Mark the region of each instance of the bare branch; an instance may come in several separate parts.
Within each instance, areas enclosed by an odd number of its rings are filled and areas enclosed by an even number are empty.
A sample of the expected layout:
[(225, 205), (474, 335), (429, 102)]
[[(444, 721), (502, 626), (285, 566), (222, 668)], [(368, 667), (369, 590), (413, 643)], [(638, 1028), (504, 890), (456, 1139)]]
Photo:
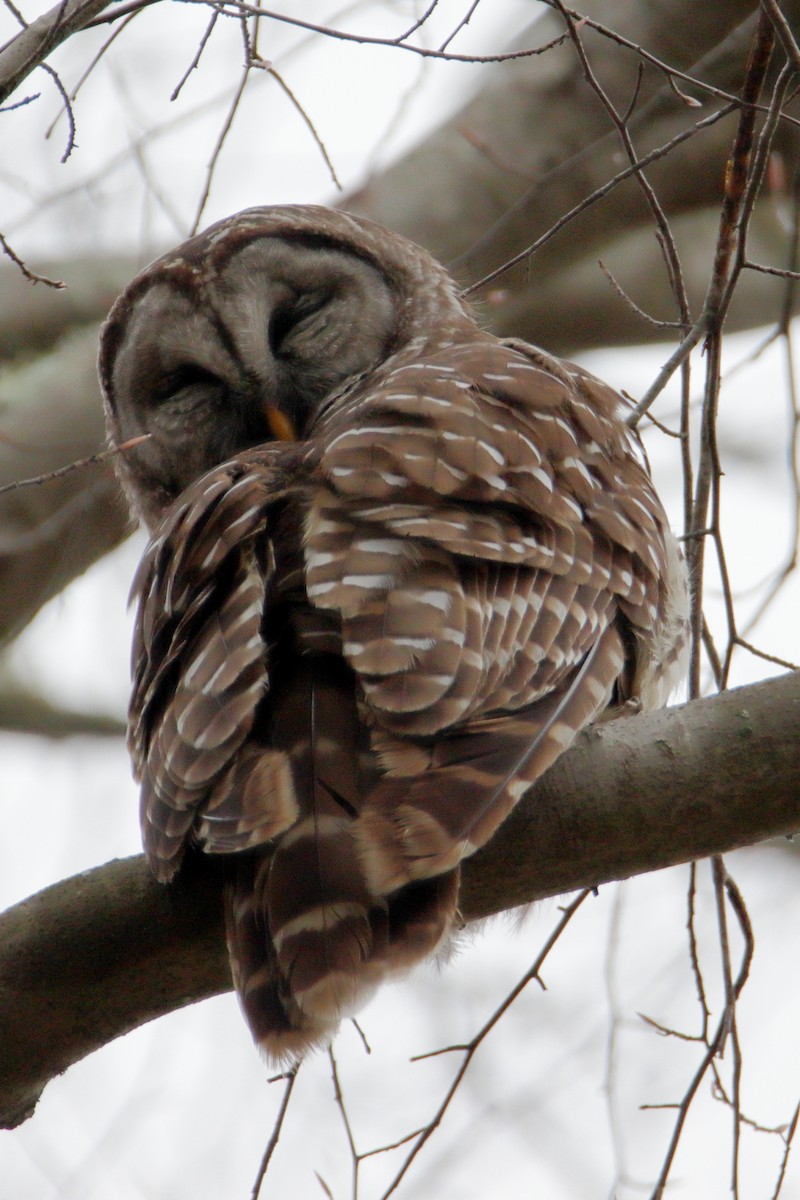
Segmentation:
[(487, 55), (462, 55), (443, 50), (435, 50), (399, 39), (386, 38), (350, 32), (314, 23), (248, 3), (243, 0), (208, 0), (186, 0), (186, 2), (206, 4), (227, 17), (253, 16), (260, 19), (269, 19), (336, 40), (372, 46), (403, 50), (424, 58), (437, 59), (454, 63), (479, 64), (502, 63), (535, 57), (549, 50), (553, 43)]
[[(251, 1200), (257, 1200), (271, 1160), (277, 1145), (299, 1071), (299, 1066), (288, 1072), (282, 1077), (285, 1081), (285, 1086), (281, 1104), (256, 1177), (251, 1194)], [(275, 1079), (270, 1082), (276, 1082), (279, 1080)]]
[(283, 77), (270, 63), (266, 62), (254, 55), (252, 65), (267, 72), (274, 79), (296, 110), (309, 131), (322, 156), (337, 190), (342, 191), (342, 186), (337, 176), (335, 168), (324, 142), (320, 136), (311, 118), (296, 95), (288, 85)]
[(18, 479), (0, 486), (0, 495), (16, 491), (20, 489), (32, 486), (38, 486), (67, 476), (73, 473), (109, 460), (119, 454), (134, 448), (150, 438), (152, 434), (145, 434), (128, 440), (119, 445), (103, 451), (99, 451), (54, 470), (25, 479)]
[(43, 696), (34, 693), (4, 672), (0, 670), (0, 730), (31, 733), (50, 738), (59, 739), (81, 735), (125, 737), (126, 722), (104, 714), (77, 711), (56, 706)]
[(671, 154), (676, 147), (727, 116), (734, 110), (734, 105), (728, 105), (696, 123), (691, 129), (684, 130), (668, 141), (616, 173), (613, 177), (584, 197), (568, 211), (562, 214), (547, 231), (511, 258), (488, 273), (467, 289), (468, 295), (494, 282), (514, 267), (525, 262), (567, 225), (589, 208), (612, 193), (622, 183), (641, 174), (644, 168)]
[(414, 1161), (441, 1123), (477, 1051), (514, 1002), (533, 980), (540, 980), (540, 971), (549, 954), (573, 917), (590, 893), (590, 889), (583, 889), (563, 911), (561, 918), (532, 965), (470, 1041), (464, 1045), (445, 1048), (454, 1052), (462, 1052), (464, 1056), (445, 1095), (433, 1116), (417, 1138), (402, 1165), (380, 1199), (387, 1200), (394, 1193)]
[(65, 113), (67, 117), (68, 131), (66, 147), (60, 160), (62, 164), (68, 160), (75, 146), (76, 134), (76, 125), (71, 100), (57, 72), (48, 63), (42, 63), (39, 67), (51, 77), (62, 100)]
[(800, 1102), (796, 1107), (787, 1132), (785, 1136), (785, 1148), (780, 1168), (775, 1190), (773, 1193), (772, 1200), (778, 1200), (784, 1180), (790, 1151), (800, 1115)]
[[(460, 906), (466, 920), (481, 918), (524, 903), (739, 847), (800, 829), (800, 750), (795, 732), (800, 721), (800, 674), (794, 674), (673, 709), (607, 723), (583, 734), (512, 813), (491, 843), (465, 865)], [(0, 1078), (0, 1116), (10, 1126), (29, 1116), (47, 1080), (110, 1039), (167, 1011), (231, 988), (222, 925), (219, 866), (204, 855), (192, 860), (175, 886), (161, 887), (150, 878), (142, 857), (118, 861), (50, 888), (0, 917), (0, 1043), (5, 1059)]]
[(0, 246), (5, 254), (15, 263), (22, 273), (26, 280), (32, 283), (42, 283), (49, 287), (59, 290), (66, 286), (63, 281), (52, 279), (32, 271), (20, 257), (16, 253), (8, 243), (4, 236), (0, 233)]
[(83, 28), (107, 6), (110, 0), (62, 0), (56, 6), (29, 24), (0, 50), (0, 104), (6, 99), (36, 66), (40, 65), (52, 50)]

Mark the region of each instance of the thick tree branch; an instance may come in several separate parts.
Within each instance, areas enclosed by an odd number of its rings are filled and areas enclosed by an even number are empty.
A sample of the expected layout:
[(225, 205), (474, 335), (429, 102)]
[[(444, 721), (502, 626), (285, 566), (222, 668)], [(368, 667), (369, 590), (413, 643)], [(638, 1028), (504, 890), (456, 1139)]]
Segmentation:
[(87, 344), (86, 361), (93, 366), (92, 354), (96, 354), (96, 324), (105, 317), (114, 301), (127, 283), (144, 264), (142, 257), (131, 254), (103, 257), (87, 255), (79, 258), (36, 258), (36, 268), (40, 273), (63, 280), (65, 287), (59, 290), (31, 284), (13, 264), (0, 259), (0, 362), (3, 366), (16, 360), (30, 361), (32, 357), (52, 352), (63, 337), (87, 326), (93, 326)]
[[(466, 920), (486, 917), (516, 905), (726, 851), (800, 829), (800, 671), (787, 676), (658, 713), (606, 723), (584, 733), (516, 809), (487, 848), (465, 864), (461, 906)], [(205, 857), (195, 860), (174, 887), (154, 884), (141, 857), (114, 862), (51, 887), (0, 917), (0, 1122), (12, 1126), (30, 1115), (47, 1080), (104, 1043), (159, 1015), (231, 988), (221, 926), (219, 865)]]
[[(16, 635), (49, 599), (122, 539), (131, 522), (110, 461), (41, 485), (17, 490), (0, 497), (0, 643)], [(5, 371), (0, 379), (0, 485), (46, 473), (103, 448), (105, 437), (102, 403), (95, 369), (97, 329), (93, 327), (63, 342), (58, 352), (26, 366)]]
[[(571, 45), (565, 43), (532, 66), (524, 59), (488, 70), (481, 91), (450, 121), (343, 203), (423, 243), (446, 263), (454, 263), (467, 284), (483, 277), (542, 236), (628, 164), (621, 159), (621, 141), (584, 77), (584, 70)], [(623, 324), (613, 343), (651, 340), (655, 334), (603, 280), (596, 263), (621, 238), (628, 239), (627, 253), (620, 255), (620, 281), (641, 306), (663, 319), (677, 316), (662, 259), (643, 262), (630, 252), (630, 235), (637, 231), (655, 245), (652, 217), (636, 181), (632, 176), (569, 223), (528, 261), (502, 276), (490, 292), (486, 314), (497, 332), (525, 337), (560, 353), (600, 343), (617, 321)], [(656, 58), (736, 97), (758, 12), (746, 1), (699, 9), (691, 0), (626, 8), (625, 14), (600, 0), (590, 0), (579, 7)], [(649, 65), (638, 80), (639, 55), (585, 25), (579, 32), (594, 72), (620, 113), (637, 97), (628, 125), (639, 157), (664, 146), (726, 106), (726, 99), (680, 81), (682, 90), (700, 102), (700, 108), (684, 105), (660, 71)], [(718, 205), (736, 112), (672, 147), (648, 167), (647, 174), (669, 219)], [(587, 274), (605, 285), (605, 305), (614, 315), (595, 332), (592, 316), (598, 305), (583, 307), (579, 299)], [(555, 13), (533, 28), (543, 42), (564, 30), (563, 21)], [(705, 271), (688, 277), (693, 304), (701, 305), (707, 283)], [(757, 318), (765, 324), (778, 309), (779, 288)], [(778, 141), (790, 155), (797, 134), (788, 126)], [(675, 40), (675, 30), (689, 28), (693, 35)], [(792, 0), (790, 19), (797, 20), (799, 4)], [(513, 45), (530, 42), (529, 29)], [(562, 302), (554, 305), (553, 288)]]
[(125, 722), (112, 716), (97, 712), (78, 711), (51, 703), (47, 698), (28, 689), (10, 671), (4, 670), (0, 662), (0, 729), (7, 731), (31, 733), (55, 739), (77, 736), (124, 737), (126, 730)]
[(4, 46), (0, 48), (0, 103), (6, 100), (37, 66), (41, 64), (54, 49), (83, 28), (108, 5), (109, 0), (61, 0), (54, 7), (31, 22)]

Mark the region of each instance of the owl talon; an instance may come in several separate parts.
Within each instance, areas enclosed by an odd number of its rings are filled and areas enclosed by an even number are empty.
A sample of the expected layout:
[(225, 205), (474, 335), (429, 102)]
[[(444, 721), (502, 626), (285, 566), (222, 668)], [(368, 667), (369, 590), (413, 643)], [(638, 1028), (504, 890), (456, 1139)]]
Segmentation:
[(643, 705), (640, 697), (632, 697), (617, 705), (611, 705), (595, 719), (595, 724), (605, 723), (638, 715), (643, 711)]

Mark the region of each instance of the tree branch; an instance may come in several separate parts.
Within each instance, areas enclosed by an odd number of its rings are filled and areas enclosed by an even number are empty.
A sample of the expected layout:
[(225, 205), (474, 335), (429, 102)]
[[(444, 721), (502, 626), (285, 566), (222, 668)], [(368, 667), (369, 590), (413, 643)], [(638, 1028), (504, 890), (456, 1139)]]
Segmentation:
[[(64, 288), (58, 290), (31, 284), (15, 265), (0, 259), (0, 362), (4, 367), (15, 360), (30, 361), (32, 357), (57, 350), (57, 344), (65, 335), (91, 325), (96, 355), (96, 326), (106, 315), (115, 299), (144, 263), (140, 255), (119, 255), (105, 257), (86, 255), (80, 257), (36, 258), (37, 272), (64, 280)], [(87, 341), (86, 360), (91, 364), (93, 356)]]
[[(40, 486), (20, 489), (0, 497), (0, 643), (18, 634), (43, 604), (121, 540), (130, 526), (128, 511), (110, 462), (105, 462)], [(103, 448), (105, 440), (104, 418), (95, 365), (98, 329), (94, 326), (64, 341), (55, 353), (23, 366), (5, 371), (0, 378), (0, 485), (48, 472)]]
[(35, 19), (0, 49), (0, 103), (6, 100), (26, 77), (47, 58), (50, 52), (88, 24), (93, 18), (107, 6), (110, 0), (61, 0), (51, 10)]
[[(459, 278), (468, 283), (484, 277), (552, 229), (567, 214), (621, 170), (619, 137), (585, 81), (582, 65), (569, 45), (550, 52), (534, 71), (524, 59), (488, 70), (481, 91), (455, 116), (342, 204), (421, 242), (445, 263), (455, 263)], [(615, 270), (624, 289), (645, 309), (668, 319), (676, 315), (663, 262), (653, 271), (629, 250), (632, 233), (643, 234), (636, 252), (654, 238), (652, 218), (632, 177), (574, 219), (517, 268), (506, 273), (490, 293), (485, 314), (495, 332), (527, 338), (558, 353), (600, 344), (611, 332), (615, 345), (654, 339), (654, 334), (603, 281), (595, 261), (621, 238), (628, 243)], [(580, 11), (625, 34), (626, 47), (586, 26), (580, 32), (594, 71), (620, 111), (624, 111), (636, 84), (639, 58), (635, 46), (729, 94), (737, 94), (757, 14), (749, 0), (704, 8), (702, 16), (692, 0), (620, 9), (599, 0), (586, 0)], [(735, 113), (675, 146), (648, 167), (647, 174), (669, 219), (719, 204)], [(724, 99), (682, 82), (682, 88), (700, 100), (700, 109), (681, 104), (661, 71), (646, 68), (628, 124), (640, 157), (665, 145), (726, 104)], [(580, 297), (587, 275), (596, 279), (604, 299), (581, 310)], [(555, 13), (534, 26), (536, 36), (546, 41), (565, 27)], [(686, 281), (698, 312), (708, 280), (703, 268)], [(786, 125), (779, 146), (791, 156), (797, 133)], [(778, 303), (778, 288), (758, 317), (766, 324)], [(613, 317), (595, 332), (592, 314), (610, 308)], [(675, 40), (675, 28), (692, 28), (692, 37)], [(790, 0), (788, 18), (796, 22), (800, 5)], [(514, 45), (532, 36), (525, 30)]]
[(0, 659), (0, 730), (6, 731), (31, 733), (55, 739), (89, 735), (100, 737), (124, 737), (126, 732), (125, 722), (112, 716), (97, 712), (81, 711), (57, 705), (23, 685), (11, 672), (4, 668)]
[[(527, 795), (488, 846), (464, 865), (461, 906), (466, 921), (486, 917), (520, 904), (730, 850), (800, 829), (800, 671), (776, 679), (666, 711), (604, 723), (586, 732)], [(150, 879), (142, 857), (119, 860), (48, 888), (0, 917), (0, 1122), (11, 1127), (30, 1115), (47, 1081), (102, 1044), (161, 1014), (231, 988), (222, 930), (219, 863), (196, 855), (175, 885), (162, 887)]]

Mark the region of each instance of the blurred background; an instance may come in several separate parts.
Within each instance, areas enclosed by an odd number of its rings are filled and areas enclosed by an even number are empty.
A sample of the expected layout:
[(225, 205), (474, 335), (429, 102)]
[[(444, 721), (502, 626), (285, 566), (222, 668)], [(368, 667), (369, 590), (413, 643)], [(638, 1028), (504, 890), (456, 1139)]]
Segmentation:
[[(0, 267), (0, 485), (54, 469), (103, 447), (102, 407), (93, 371), (99, 322), (124, 283), (157, 253), (224, 215), (253, 204), (315, 202), (354, 208), (423, 242), (469, 286), (541, 239), (537, 252), (475, 294), (487, 324), (571, 356), (635, 399), (646, 392), (689, 326), (669, 285), (657, 215), (632, 177), (585, 207), (631, 161), (557, 5), (524, 0), (286, 4), (258, 19), (244, 3), (160, 3), (110, 5), (13, 87), (1, 107), (0, 234), (28, 270), (67, 285), (33, 284), (7, 255)], [(652, 1023), (696, 1037), (703, 1029), (686, 928), (689, 868), (677, 868), (604, 888), (582, 906), (546, 962), (543, 990), (532, 983), (480, 1048), (443, 1121), (395, 1192), (402, 1197), (633, 1198), (652, 1194), (686, 1092), (703, 1057), (703, 1043), (663, 1035)], [(126, 594), (143, 545), (106, 464), (0, 497), (0, 908), (9, 907), (53, 882), (139, 849), (137, 798), (124, 742), (131, 623)], [(49, 1084), (32, 1119), (0, 1137), (0, 1193), (16, 1200), (249, 1197), (284, 1091), (255, 1053), (230, 993), (170, 1015), (110, 1044)], [(792, 350), (795, 281), (749, 269), (737, 284), (726, 328), (717, 436), (722, 473), (717, 517), (728, 581), (708, 548), (702, 594), (708, 636), (700, 673), (703, 691), (766, 679), (800, 660), (800, 593), (794, 568), (798, 526), (797, 417)], [(701, 313), (717, 242), (725, 162), (739, 118), (735, 105), (754, 32), (753, 4), (586, 3), (576, 33), (638, 156), (654, 154), (648, 173), (680, 263), (690, 324)], [(359, 1154), (396, 1143), (431, 1120), (461, 1060), (456, 1052), (414, 1062), (411, 1057), (470, 1040), (537, 956), (561, 913), (553, 901), (470, 930), (448, 958), (383, 991), (359, 1019), (367, 1044), (348, 1024), (334, 1046), (343, 1101)], [(735, 1016), (742, 1053), (738, 1194), (749, 1199), (777, 1196), (788, 1128), (800, 1097), (800, 1036), (797, 1023), (800, 862), (788, 841), (743, 850), (727, 859), (752, 921), (756, 955)], [(408, 1145), (354, 1162), (328, 1059), (321, 1053), (302, 1067), (261, 1196), (372, 1199), (386, 1194)], [(784, 106), (748, 231), (748, 258), (780, 269), (796, 266), (797, 109), (778, 49), (766, 80), (765, 106), (785, 87)], [(686, 429), (696, 471), (707, 362), (699, 346), (682, 376), (676, 373), (641, 426), (654, 475), (677, 532), (686, 529), (685, 457), (675, 431)], [(736, 1117), (707, 1072), (686, 1115), (668, 1194), (699, 1200), (730, 1196)], [(696, 948), (713, 1020), (724, 1002), (717, 905), (708, 864), (696, 868)], [(14, 37), (45, 8), (8, 1), (0, 16), (0, 84)], [(800, 1167), (790, 1154), (779, 1195), (800, 1198)], [(729, 1097), (737, 1067), (731, 1046), (716, 1068)], [(733, 973), (744, 949), (729, 915)], [(798, 27), (796, 6), (782, 5), (791, 30)]]

